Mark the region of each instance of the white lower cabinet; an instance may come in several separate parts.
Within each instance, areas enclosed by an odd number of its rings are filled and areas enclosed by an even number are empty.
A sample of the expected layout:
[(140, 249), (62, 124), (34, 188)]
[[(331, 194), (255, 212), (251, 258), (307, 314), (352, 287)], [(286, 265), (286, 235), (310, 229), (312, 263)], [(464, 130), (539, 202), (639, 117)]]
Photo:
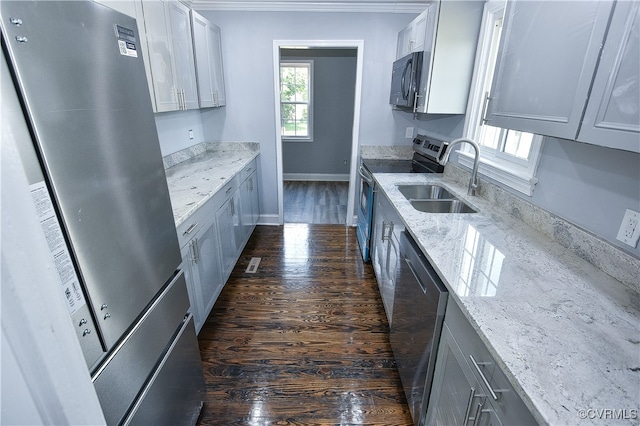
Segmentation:
[[(259, 214), (256, 167), (257, 160), (254, 160), (237, 175), (232, 178), (210, 199), (177, 228), (178, 238), (181, 247), (182, 265), (187, 283), (192, 312), (195, 320), (196, 332), (200, 331), (232, 271), (257, 222)], [(242, 185), (237, 183), (244, 178)]]
[(256, 182), (256, 173), (254, 168), (242, 183), (240, 189), (241, 210), (242, 230), (243, 238), (248, 239), (254, 229), (258, 219), (259, 213), (259, 203), (258, 192)]
[(188, 222), (186, 229), (182, 232), (178, 231), (180, 237), (188, 236), (188, 239), (180, 239), (184, 243), (181, 248), (182, 260), (182, 268), (184, 272), (195, 322), (196, 332), (199, 332), (223, 287), (224, 283), (221, 271), (221, 257), (218, 242), (218, 238), (213, 205), (208, 202), (196, 212)]
[(399, 263), (399, 238), (400, 234), (404, 229), (404, 224), (399, 216), (387, 198), (380, 192), (374, 192), (375, 196), (373, 229), (372, 232), (372, 251), (371, 258), (389, 325), (391, 326), (397, 268)]
[(438, 350), (436, 366), (425, 425), (513, 425), (534, 425), (538, 424), (491, 355), (486, 347), (454, 301), (450, 300), (448, 305)]
[(230, 196), (216, 212), (215, 217), (218, 230), (218, 238), (221, 251), (222, 267), (223, 276), (226, 281), (230, 275), (237, 260), (238, 252), (241, 248), (239, 235), (240, 229), (240, 224), (237, 200), (239, 199), (234, 191)]

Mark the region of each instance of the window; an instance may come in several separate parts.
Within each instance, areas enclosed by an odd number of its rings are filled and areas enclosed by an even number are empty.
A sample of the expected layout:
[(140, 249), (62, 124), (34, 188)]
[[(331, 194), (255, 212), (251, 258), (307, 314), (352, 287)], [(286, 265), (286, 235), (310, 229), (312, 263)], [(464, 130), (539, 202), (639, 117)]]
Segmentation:
[[(479, 143), (481, 150), (479, 173), (530, 196), (536, 181), (535, 174), (543, 137), (534, 134), (490, 126), (483, 123), (485, 100), (490, 92), (502, 29), (502, 17), (504, 13), (504, 1), (495, 1), (491, 0), (486, 3), (479, 43), (473, 82), (465, 126), (465, 135)], [(466, 145), (462, 145), (464, 150), (459, 152), (459, 163), (468, 167), (472, 167), (473, 151)]]
[(294, 141), (312, 141), (312, 101), (313, 61), (309, 60), (300, 61), (288, 61), (280, 63), (280, 95), (281, 117), (281, 136), (283, 140)]

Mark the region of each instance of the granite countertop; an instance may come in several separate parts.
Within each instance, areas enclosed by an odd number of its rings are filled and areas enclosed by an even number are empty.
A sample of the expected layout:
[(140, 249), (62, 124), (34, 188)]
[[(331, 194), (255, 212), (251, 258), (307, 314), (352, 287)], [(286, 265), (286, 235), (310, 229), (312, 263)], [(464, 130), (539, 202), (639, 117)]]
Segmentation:
[[(495, 207), (483, 198), (466, 196), (466, 187), (444, 180), (441, 175), (418, 174), (376, 174), (374, 178), (402, 217), (407, 228), (447, 286), (451, 297), (459, 305), (536, 419), (542, 424), (564, 425), (573, 424), (638, 424), (640, 393), (640, 299), (638, 292), (616, 280), (532, 228)], [(400, 183), (438, 183), (478, 209), (478, 214), (430, 214), (416, 211), (395, 186)], [(611, 416), (598, 418), (595, 410), (621, 410), (625, 419), (616, 420)]]
[(216, 143), (202, 144), (165, 157), (165, 169), (176, 228), (180, 225), (221, 188), (255, 158), (259, 155), (259, 143), (232, 143)]

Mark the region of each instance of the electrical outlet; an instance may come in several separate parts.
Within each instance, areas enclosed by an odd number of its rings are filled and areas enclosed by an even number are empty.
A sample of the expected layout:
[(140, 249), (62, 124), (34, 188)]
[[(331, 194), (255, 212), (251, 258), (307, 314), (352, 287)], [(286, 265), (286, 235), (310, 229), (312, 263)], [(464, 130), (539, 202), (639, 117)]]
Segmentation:
[(194, 139), (194, 135), (193, 130), (189, 130), (188, 133), (189, 139)]
[(406, 127), (405, 134), (405, 138), (408, 138), (413, 139), (414, 127)]
[(640, 238), (640, 213), (629, 209), (627, 209), (624, 216), (623, 220), (617, 235), (617, 240), (618, 240), (634, 248), (636, 247)]

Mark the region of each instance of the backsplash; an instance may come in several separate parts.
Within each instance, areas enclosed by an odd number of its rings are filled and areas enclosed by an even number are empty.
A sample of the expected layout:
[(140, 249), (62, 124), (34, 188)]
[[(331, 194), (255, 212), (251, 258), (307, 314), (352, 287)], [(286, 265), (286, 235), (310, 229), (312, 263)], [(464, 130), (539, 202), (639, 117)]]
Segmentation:
[(202, 142), (163, 157), (163, 161), (165, 170), (171, 167), (181, 163), (207, 151), (241, 150), (254, 151), (259, 151), (259, 143), (253, 142)]
[[(626, 252), (593, 234), (556, 215), (489, 182), (485, 179), (481, 179), (477, 194), (501, 209), (530, 226), (614, 278), (635, 290), (640, 292), (640, 259)], [(464, 185), (468, 184), (470, 173), (454, 164), (450, 163), (445, 167), (444, 178)]]
[(407, 145), (381, 146), (377, 145), (361, 145), (360, 147), (361, 159), (411, 159), (413, 154), (413, 145)]

